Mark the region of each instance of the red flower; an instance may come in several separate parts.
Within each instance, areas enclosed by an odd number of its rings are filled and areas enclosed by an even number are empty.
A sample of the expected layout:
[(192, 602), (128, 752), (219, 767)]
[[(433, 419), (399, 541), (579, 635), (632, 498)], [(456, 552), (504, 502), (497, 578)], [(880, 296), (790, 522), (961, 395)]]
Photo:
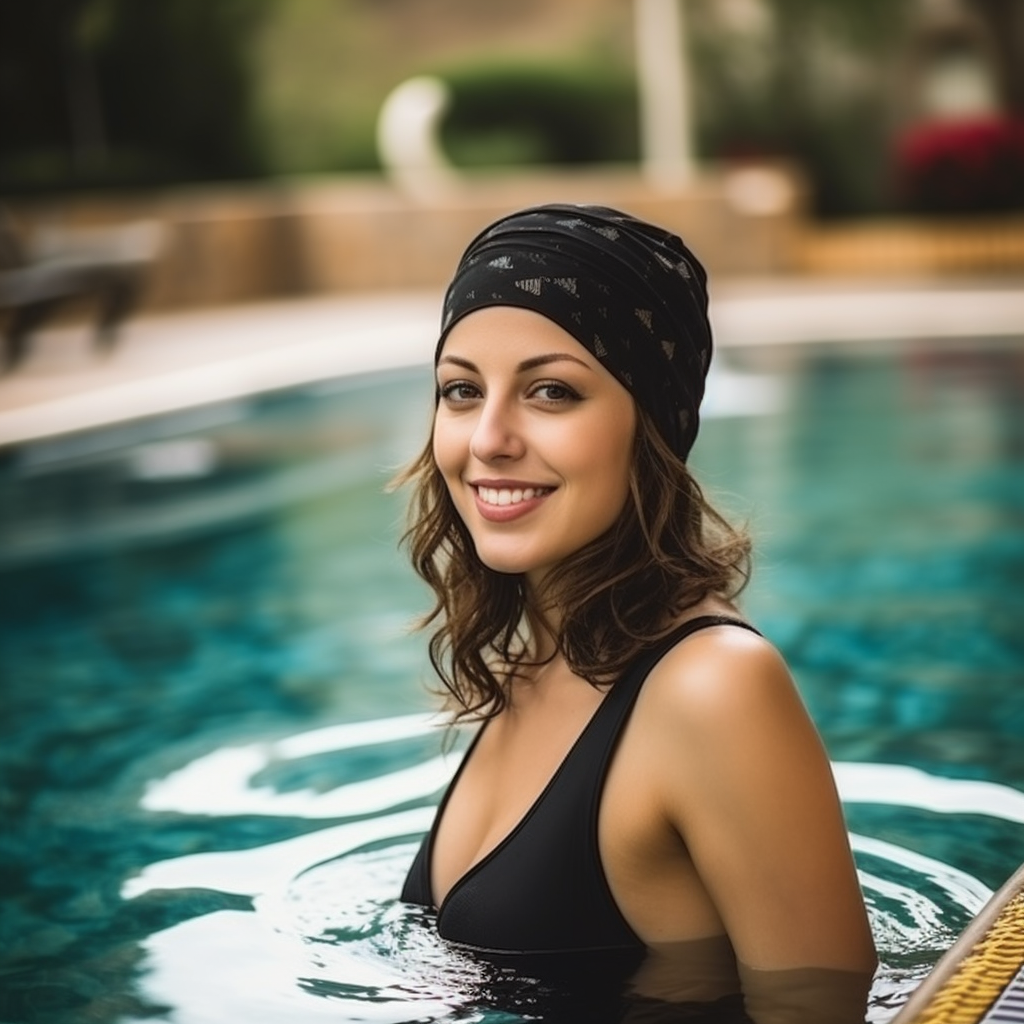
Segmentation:
[(995, 118), (932, 122), (915, 126), (900, 139), (897, 146), (897, 188), (902, 204), (915, 211), (934, 213), (968, 213), (1024, 208), (1024, 120)]

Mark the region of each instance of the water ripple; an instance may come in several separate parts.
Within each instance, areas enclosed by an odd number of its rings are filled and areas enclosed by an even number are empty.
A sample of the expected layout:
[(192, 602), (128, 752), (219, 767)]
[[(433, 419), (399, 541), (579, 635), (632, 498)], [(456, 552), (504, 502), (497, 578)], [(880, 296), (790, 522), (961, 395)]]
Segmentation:
[[(482, 966), (438, 938), (428, 915), (395, 899), (423, 831), (428, 828), (437, 796), (454, 769), (459, 756), (438, 756), (435, 743), (422, 743), (436, 728), (433, 718), (415, 715), (320, 729), (271, 742), (224, 748), (205, 755), (147, 787), (142, 806), (152, 812), (214, 816), (261, 815), (338, 823), (250, 849), (198, 853), (149, 864), (122, 888), (129, 900), (157, 890), (205, 889), (253, 897), (259, 928), (253, 932), (251, 914), (223, 911), (155, 934), (148, 942), (151, 970), (146, 984), (152, 996), (172, 991), (181, 1006), (184, 972), (194, 970), (219, 933), (244, 930), (254, 963), (275, 963), (257, 984), (266, 1001), (293, 1021), (319, 1020), (326, 1005), (340, 1018), (394, 1024), (407, 1021), (498, 1020), (479, 1008), (479, 995), (491, 982)], [(959, 867), (873, 835), (850, 836), (882, 964), (873, 991), (869, 1022), (884, 1024), (992, 894), (986, 885)], [(844, 802), (907, 807), (947, 815), (985, 815), (1024, 824), (1024, 794), (994, 783), (942, 778), (907, 766), (841, 763), (834, 768)], [(392, 755), (416, 760), (413, 765), (336, 785), (321, 784), (342, 769), (330, 757), (340, 751), (359, 752), (366, 763), (379, 767), (395, 761)], [(289, 762), (317, 766), (319, 787), (274, 785), (271, 769)], [(223, 1013), (258, 1021), (248, 992)]]

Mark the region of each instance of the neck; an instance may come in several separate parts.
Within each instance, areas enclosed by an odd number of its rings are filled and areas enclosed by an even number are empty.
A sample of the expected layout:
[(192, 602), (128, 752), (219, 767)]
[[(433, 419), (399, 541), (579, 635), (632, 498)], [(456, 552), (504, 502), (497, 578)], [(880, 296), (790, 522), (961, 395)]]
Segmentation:
[(532, 656), (539, 661), (548, 661), (557, 654), (557, 636), (560, 630), (563, 616), (561, 608), (553, 603), (546, 601), (536, 582), (528, 579), (526, 583), (526, 605), (525, 612), (531, 638)]
[(559, 623), (557, 619), (553, 620), (550, 615), (528, 608), (526, 615), (529, 626), (531, 654), (531, 659), (546, 663), (557, 654), (557, 643), (556, 639)]

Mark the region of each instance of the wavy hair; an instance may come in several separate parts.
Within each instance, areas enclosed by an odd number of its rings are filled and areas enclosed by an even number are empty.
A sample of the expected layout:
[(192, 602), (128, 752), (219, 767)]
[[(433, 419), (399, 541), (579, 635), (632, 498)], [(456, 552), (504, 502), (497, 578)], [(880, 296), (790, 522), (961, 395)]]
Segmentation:
[[(595, 686), (615, 681), (643, 649), (667, 633), (682, 612), (712, 593), (733, 599), (750, 578), (750, 540), (745, 530), (734, 528), (710, 505), (682, 459), (669, 447), (646, 412), (638, 406), (627, 502), (611, 528), (557, 565), (545, 581), (544, 603), (559, 607), (561, 623), (553, 638), (571, 670)], [(436, 625), (429, 642), (429, 658), (444, 687), (455, 721), (468, 717), (481, 720), (493, 717), (509, 704), (511, 685), (520, 670), (541, 663), (532, 659), (526, 619), (531, 615), (544, 622), (542, 609), (531, 606), (522, 575), (497, 573), (479, 560), (471, 537), (453, 503), (428, 442), (421, 454), (393, 480), (392, 487), (413, 484), (408, 527), (402, 538), (414, 568), (431, 589), (436, 603), (416, 625), (421, 629)]]

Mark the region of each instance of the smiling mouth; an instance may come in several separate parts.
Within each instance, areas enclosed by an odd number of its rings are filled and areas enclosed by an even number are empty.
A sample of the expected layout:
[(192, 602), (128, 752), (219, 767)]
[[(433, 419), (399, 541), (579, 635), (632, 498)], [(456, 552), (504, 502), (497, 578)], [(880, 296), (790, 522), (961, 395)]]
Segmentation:
[(481, 501), (488, 505), (499, 507), (515, 505), (548, 495), (554, 488), (533, 487), (517, 488), (494, 488), (478, 486), (474, 488)]

